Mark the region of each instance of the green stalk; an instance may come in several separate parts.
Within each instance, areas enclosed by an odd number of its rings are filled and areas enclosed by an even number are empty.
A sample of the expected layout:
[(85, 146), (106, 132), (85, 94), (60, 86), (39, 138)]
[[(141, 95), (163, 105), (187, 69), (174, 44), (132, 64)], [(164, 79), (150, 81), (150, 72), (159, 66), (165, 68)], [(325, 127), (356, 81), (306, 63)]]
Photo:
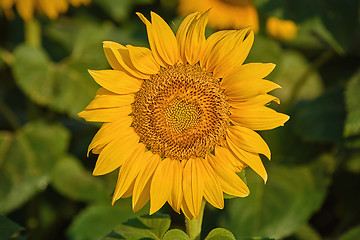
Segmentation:
[(36, 46), (37, 47), (41, 46), (41, 26), (38, 20), (34, 18), (30, 20), (24, 22), (25, 40), (26, 43), (32, 46)]
[(191, 240), (200, 240), (201, 229), (204, 211), (205, 205), (206, 202), (204, 200), (201, 205), (201, 206), (198, 218), (196, 219), (191, 219), (193, 220), (187, 219), (185, 216), (186, 230), (186, 231), (190, 239)]

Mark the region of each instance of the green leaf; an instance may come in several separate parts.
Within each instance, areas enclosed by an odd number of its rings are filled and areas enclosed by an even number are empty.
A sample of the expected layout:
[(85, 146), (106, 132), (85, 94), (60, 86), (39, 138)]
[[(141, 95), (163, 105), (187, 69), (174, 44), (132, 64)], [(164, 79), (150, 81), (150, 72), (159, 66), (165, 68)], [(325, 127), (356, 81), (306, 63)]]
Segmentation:
[(102, 69), (109, 68), (102, 47), (102, 42), (106, 40), (110, 40), (114, 27), (110, 24), (97, 25), (96, 23), (91, 25), (84, 25), (80, 28), (72, 41), (73, 48), (71, 55), (59, 63), (53, 63), (42, 49), (25, 45), (21, 45), (15, 49), (14, 57), (15, 61), (13, 69), (16, 82), (20, 88), (35, 102), (42, 105), (47, 106), (62, 113), (66, 113), (76, 118), (77, 113), (84, 109), (94, 96), (96, 91), (99, 87), (88, 73), (88, 69)]
[(356, 226), (358, 227), (355, 227), (351, 229), (339, 238), (339, 240), (351, 240), (360, 239), (360, 226)]
[(108, 196), (112, 189), (108, 187), (106, 187), (105, 182), (91, 175), (89, 171), (85, 170), (83, 166), (80, 161), (76, 158), (71, 156), (66, 156), (58, 161), (55, 165), (52, 172), (52, 184), (57, 191), (63, 194), (71, 199), (83, 201), (108, 201)]
[[(0, 204), (0, 212), (5, 213), (11, 211), (25, 202), (38, 191), (45, 189), (49, 181), (52, 168), (58, 159), (62, 158), (68, 146), (69, 138), (69, 134), (66, 129), (59, 125), (51, 124), (47, 124), (43, 122), (34, 122), (26, 125), (15, 133), (11, 138), (13, 138), (10, 146), (0, 148), (6, 150), (2, 154), (2, 164), (0, 170)], [(2, 132), (0, 135), (9, 135), (8, 132)], [(2, 145), (5, 145), (3, 140)], [(5, 144), (9, 144), (7, 141)]]
[(306, 223), (302, 225), (294, 232), (293, 236), (294, 236), (299, 240), (310, 240), (308, 239), (315, 240), (320, 240), (322, 239), (320, 235), (310, 224)]
[(102, 8), (115, 20), (119, 22), (127, 18), (129, 13), (133, 12), (129, 9), (133, 6), (133, 1), (131, 0), (124, 0), (120, 1), (116, 0), (95, 0), (94, 2)]
[(94, 205), (87, 208), (80, 213), (74, 220), (69, 228), (67, 233), (71, 239), (76, 240), (93, 240), (102, 239), (109, 233), (118, 225), (130, 218), (139, 215), (140, 213), (134, 214), (129, 204), (124, 204), (127, 199), (121, 199), (123, 207), (117, 207), (109, 205)]
[(305, 101), (299, 104), (292, 115), (292, 120), (296, 133), (306, 140), (314, 142), (341, 142), (343, 139), (343, 129), (345, 117), (345, 109), (342, 89), (331, 89), (316, 99), (309, 101)]
[(323, 89), (322, 79), (318, 73), (314, 70), (312, 65), (298, 52), (288, 50), (290, 51), (284, 51), (279, 61), (274, 63), (278, 64), (270, 78), (280, 85), (282, 89), (273, 91), (273, 94), (281, 99), (282, 102), (286, 102), (303, 99), (312, 99), (318, 96), (322, 93)]
[(218, 228), (214, 229), (209, 233), (205, 239), (206, 240), (235, 240), (235, 238), (233, 234), (228, 230), (223, 228)]
[(167, 231), (162, 239), (163, 240), (190, 240), (190, 239), (186, 233), (178, 229), (174, 229)]
[(246, 60), (247, 63), (256, 62), (271, 62), (277, 64), (278, 60), (281, 58), (282, 50), (279, 44), (279, 43), (272, 39), (268, 38), (265, 37), (261, 35), (257, 35), (254, 40), (254, 44)]
[(359, 153), (355, 153), (348, 158), (345, 164), (348, 171), (351, 172), (356, 173), (360, 173), (360, 155)]
[(347, 114), (346, 118), (345, 123), (344, 135), (347, 137), (360, 134), (360, 79), (360, 69), (349, 81), (346, 87), (345, 94), (346, 106), (347, 110)]
[(150, 216), (148, 215), (143, 215), (143, 216), (131, 219), (123, 223), (115, 228), (113, 233), (106, 239), (125, 239), (129, 240), (148, 239), (161, 239), (170, 226), (170, 216), (158, 213), (156, 213)]
[(244, 237), (246, 238), (241, 238), (241, 240), (279, 240), (274, 238), (260, 237)]
[(45, 105), (51, 101), (52, 101), (54, 94), (54, 80), (52, 76), (52, 65), (46, 53), (41, 49), (36, 47), (25, 45), (20, 45), (15, 49), (14, 56), (15, 61), (13, 67), (13, 71), (15, 80), (18, 85), (31, 99), (37, 103)]
[(2, 215), (0, 215), (0, 239), (13, 239), (13, 237), (19, 233), (23, 228), (9, 219)]
[(328, 183), (328, 172), (324, 172), (324, 164), (319, 164), (312, 166), (295, 167), (273, 166), (268, 170), (269, 176), (269, 180), (265, 186), (261, 178), (252, 171), (247, 171), (247, 177), (250, 194), (247, 198), (238, 198), (229, 200), (228, 205), (225, 209), (224, 217), (222, 217), (222, 226), (226, 226), (237, 238), (246, 237), (264, 236), (272, 238), (282, 238), (289, 235), (302, 224), (307, 221), (314, 211), (318, 209), (322, 202), (325, 196)]

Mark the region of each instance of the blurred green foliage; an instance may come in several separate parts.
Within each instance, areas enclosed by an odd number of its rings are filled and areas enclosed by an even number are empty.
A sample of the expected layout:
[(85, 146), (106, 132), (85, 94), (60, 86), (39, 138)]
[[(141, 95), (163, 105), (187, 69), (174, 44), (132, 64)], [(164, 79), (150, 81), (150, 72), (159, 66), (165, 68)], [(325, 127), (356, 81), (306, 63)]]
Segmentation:
[[(148, 205), (138, 213), (131, 212), (131, 199), (122, 199), (111, 207), (111, 196), (116, 180), (116, 173), (94, 178), (91, 174), (97, 156), (86, 157), (86, 148), (100, 125), (85, 123), (76, 116), (92, 99), (98, 87), (87, 73), (88, 69), (109, 69), (102, 47), (102, 41), (109, 40), (131, 45), (148, 46), (145, 27), (135, 14), (137, 10), (149, 17), (149, 11), (156, 11), (168, 22), (179, 23), (181, 18), (176, 13), (177, 1), (133, 0), (94, 0), (90, 6), (70, 9), (68, 13), (53, 21), (37, 15), (42, 31), (42, 46), (28, 45), (23, 36), (24, 23), (17, 15), (13, 21), (8, 21), (0, 10), (0, 215), (0, 239), (72, 239), (76, 240), (109, 239), (188, 239), (182, 217), (165, 205), (161, 212), (147, 217)], [(273, 92), (283, 103), (272, 108), (290, 115), (290, 121), (282, 128), (261, 133), (272, 150), (272, 162), (263, 159), (270, 177), (265, 186), (261, 179), (250, 170), (246, 170), (246, 177), (251, 193), (248, 198), (235, 198), (226, 200), (224, 211), (217, 210), (208, 205), (205, 211), (202, 239), (296, 239), (300, 240), (335, 239), (345, 240), (360, 239), (360, 100), (360, 2), (355, 0), (338, 1), (334, 0), (325, 1), (255, 0), (260, 20), (260, 32), (255, 37), (255, 43), (246, 62), (272, 62), (278, 65), (268, 78), (284, 87)], [(289, 42), (280, 42), (268, 37), (264, 28), (266, 19), (272, 16), (293, 20), (299, 27), (297, 38)], [(207, 33), (212, 33), (214, 29), (208, 29)]]

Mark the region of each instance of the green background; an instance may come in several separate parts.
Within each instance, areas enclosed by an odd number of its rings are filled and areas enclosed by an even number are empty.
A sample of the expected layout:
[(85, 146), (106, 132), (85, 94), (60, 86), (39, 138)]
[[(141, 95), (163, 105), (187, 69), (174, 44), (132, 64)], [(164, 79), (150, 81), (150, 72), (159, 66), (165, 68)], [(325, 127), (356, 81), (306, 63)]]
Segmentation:
[[(95, 177), (91, 175), (97, 156), (86, 157), (87, 147), (100, 125), (87, 123), (76, 116), (92, 99), (98, 87), (86, 70), (109, 69), (102, 47), (102, 41), (107, 40), (140, 46), (148, 46), (145, 28), (134, 12), (140, 11), (148, 17), (150, 11), (158, 12), (175, 30), (183, 17), (177, 15), (175, 0), (94, 0), (88, 7), (73, 8), (56, 20), (50, 20), (41, 15), (36, 15), (41, 25), (41, 47), (35, 47), (26, 43), (24, 35), (24, 23), (18, 15), (10, 22), (0, 10), (0, 239), (72, 239), (76, 240), (115, 239), (188, 239), (185, 233), (177, 229), (184, 230), (183, 215), (178, 215), (166, 204), (158, 214), (147, 216), (149, 205), (135, 215), (131, 209), (131, 199), (121, 199), (111, 207), (111, 194), (115, 186), (116, 172), (103, 176)], [(218, 210), (207, 204), (205, 211), (202, 238), (211, 239), (281, 239), (309, 240), (328, 239), (353, 240), (360, 239), (360, 18), (360, 2), (355, 0), (327, 1), (256, 0), (255, 4), (258, 10), (260, 22), (260, 31), (255, 37), (255, 43), (246, 62), (272, 62), (278, 65), (268, 78), (283, 87), (272, 94), (281, 99), (281, 105), (271, 105), (275, 110), (288, 114), (291, 118), (283, 127), (261, 133), (272, 151), (272, 161), (262, 159), (270, 177), (266, 185), (251, 169), (246, 169), (245, 177), (251, 193), (247, 198), (226, 199), (224, 210)], [(265, 21), (272, 16), (293, 20), (299, 27), (297, 38), (289, 42), (278, 41), (266, 36)], [(211, 34), (215, 29), (207, 28), (207, 34)]]

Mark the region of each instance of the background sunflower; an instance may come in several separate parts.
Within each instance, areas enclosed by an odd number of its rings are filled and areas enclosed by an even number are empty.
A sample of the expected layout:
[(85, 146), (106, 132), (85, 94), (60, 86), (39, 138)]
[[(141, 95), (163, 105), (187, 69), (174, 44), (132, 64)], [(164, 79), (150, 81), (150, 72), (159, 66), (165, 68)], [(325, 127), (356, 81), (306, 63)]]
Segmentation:
[[(147, 204), (135, 214), (132, 209), (132, 198), (120, 198), (111, 206), (112, 195), (118, 176), (117, 172), (95, 177), (91, 175), (98, 160), (101, 145), (95, 146), (87, 159), (86, 150), (101, 126), (96, 123), (86, 123), (76, 116), (98, 94), (98, 99), (106, 99), (108, 94), (95, 83), (86, 70), (98, 71), (112, 68), (107, 60), (110, 50), (103, 51), (103, 44), (110, 47), (112, 42), (150, 48), (144, 25), (135, 14), (141, 12), (151, 21), (150, 10), (158, 13), (175, 33), (184, 17), (178, 15), (179, 2), (144, 0), (129, 1), (107, 0), (94, 0), (86, 7), (72, 7), (53, 21), (42, 14), (33, 15), (40, 25), (39, 31), (30, 30), (30, 35), (42, 41), (29, 42), (23, 30), (25, 22), (13, 5), (14, 18), (10, 22), (2, 7), (0, 11), (0, 211), (0, 233), (0, 239), (116, 239), (127, 238), (173, 239), (175, 235), (186, 239), (184, 216), (175, 212), (167, 202), (156, 214), (148, 216), (151, 205)], [(267, 107), (292, 116), (284, 127), (259, 133), (271, 150), (271, 162), (261, 155), (268, 177), (266, 184), (256, 172), (247, 168), (238, 175), (247, 185), (251, 193), (248, 197), (227, 199), (233, 197), (224, 193), (224, 209), (220, 210), (206, 203), (201, 239), (227, 233), (231, 240), (231, 233), (217, 228), (227, 228), (240, 240), (256, 237), (307, 240), (312, 239), (359, 239), (359, 181), (360, 175), (359, 114), (360, 44), (359, 1), (273, 1), (252, 1), (258, 15), (259, 31), (255, 36), (253, 45), (244, 64), (257, 63), (273, 63), (277, 66), (266, 78), (283, 87), (270, 92), (282, 101), (279, 106), (274, 100)], [(297, 37), (287, 42), (269, 36), (266, 31), (266, 21), (272, 17), (283, 20), (292, 20), (297, 26)], [(204, 32), (207, 39), (215, 32), (215, 27), (208, 26)], [(118, 131), (110, 128), (106, 133), (109, 137)], [(134, 100), (130, 97), (120, 100), (128, 104)], [(188, 107), (188, 112), (197, 114), (194, 107)], [(190, 116), (190, 125), (196, 123)], [(96, 102), (89, 107), (97, 108)], [(122, 196), (131, 196), (128, 191)]]

